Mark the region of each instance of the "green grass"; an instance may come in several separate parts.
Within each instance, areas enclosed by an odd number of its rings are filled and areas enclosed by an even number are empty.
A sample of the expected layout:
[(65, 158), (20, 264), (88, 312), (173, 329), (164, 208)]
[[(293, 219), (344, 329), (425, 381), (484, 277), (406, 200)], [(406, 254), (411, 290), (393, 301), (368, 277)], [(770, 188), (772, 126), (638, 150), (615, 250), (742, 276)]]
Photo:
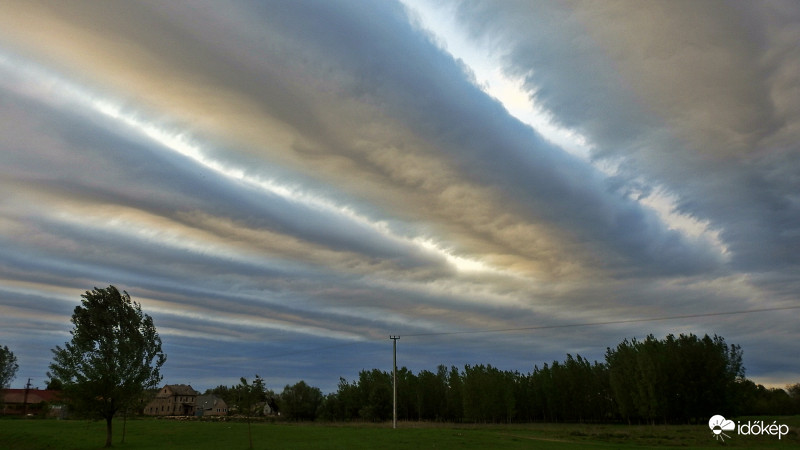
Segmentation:
[[(296, 424), (260, 422), (252, 424), (254, 448), (259, 449), (483, 449), (505, 449), (652, 448), (669, 447), (717, 449), (726, 447), (741, 448), (798, 448), (800, 444), (800, 416), (779, 418), (778, 422), (789, 424), (791, 432), (780, 440), (772, 436), (732, 436), (724, 445), (714, 440), (707, 426), (656, 425), (648, 426), (565, 424), (475, 425), (400, 423), (396, 431), (389, 424)], [(114, 447), (118, 449), (248, 449), (247, 423), (237, 422), (209, 422), (141, 419), (127, 421), (125, 443), (121, 443), (123, 422), (119, 419), (114, 422)], [(74, 420), (37, 420), (1, 419), (0, 424), (0, 449), (26, 450), (41, 449), (80, 450), (101, 448), (105, 441), (105, 423)]]

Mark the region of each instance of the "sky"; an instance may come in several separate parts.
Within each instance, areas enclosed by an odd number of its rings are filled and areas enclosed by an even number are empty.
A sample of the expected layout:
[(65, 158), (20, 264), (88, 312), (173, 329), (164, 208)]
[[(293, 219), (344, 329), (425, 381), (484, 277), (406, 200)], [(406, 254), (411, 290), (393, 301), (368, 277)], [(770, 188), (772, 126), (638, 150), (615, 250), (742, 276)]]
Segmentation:
[(229, 2), (194, 0), (165, 2), (6, 2), (0, 21), (0, 339), (16, 354), (20, 368), (13, 386), (44, 386), (52, 348), (70, 340), (70, 316), (86, 290), (113, 285), (128, 292), (154, 320), (167, 355), (163, 383), (187, 383), (201, 390), (260, 374), (273, 391), (302, 380), (329, 393), (364, 369), (392, 370), (392, 336), (397, 336), (397, 364), (415, 371), (483, 363), (524, 373), (573, 353), (596, 361), (623, 340), (673, 334), (719, 335), (742, 348), (747, 378), (772, 387), (800, 382), (800, 8), (792, 0), (738, 1), (279, 1)]

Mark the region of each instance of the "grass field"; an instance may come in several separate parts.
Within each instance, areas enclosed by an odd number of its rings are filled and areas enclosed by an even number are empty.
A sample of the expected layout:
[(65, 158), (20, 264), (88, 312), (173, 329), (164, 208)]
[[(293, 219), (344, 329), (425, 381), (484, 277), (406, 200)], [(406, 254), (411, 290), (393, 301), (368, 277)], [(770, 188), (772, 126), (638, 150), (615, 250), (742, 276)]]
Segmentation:
[[(395, 431), (390, 424), (314, 424), (252, 423), (254, 449), (515, 449), (642, 448), (677, 447), (686, 448), (800, 448), (800, 416), (779, 418), (778, 422), (790, 425), (790, 434), (779, 439), (774, 436), (740, 436), (733, 434), (724, 444), (714, 440), (708, 426), (648, 426), (563, 424), (475, 425), (400, 423)], [(121, 420), (114, 423), (114, 447), (120, 449), (248, 449), (247, 423), (237, 422), (211, 422), (141, 419), (127, 421), (125, 442), (121, 443), (123, 424)], [(0, 448), (19, 450), (45, 449), (78, 450), (101, 448), (105, 440), (105, 423), (73, 420), (40, 420), (0, 419)]]

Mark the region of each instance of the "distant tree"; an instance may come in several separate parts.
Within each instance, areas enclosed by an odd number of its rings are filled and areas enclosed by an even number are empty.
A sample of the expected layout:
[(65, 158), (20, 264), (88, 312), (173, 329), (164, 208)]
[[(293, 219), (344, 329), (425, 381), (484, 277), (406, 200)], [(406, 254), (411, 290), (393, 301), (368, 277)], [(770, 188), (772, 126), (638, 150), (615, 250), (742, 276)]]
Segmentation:
[(337, 391), (339, 418), (347, 421), (357, 419), (359, 418), (359, 412), (362, 406), (362, 403), (360, 398), (359, 387), (357, 383), (351, 383), (340, 377)]
[(651, 335), (643, 341), (625, 340), (614, 349), (607, 349), (606, 359), (609, 375), (609, 383), (621, 417), (629, 421), (633, 418), (653, 422), (658, 419), (667, 422), (687, 422), (693, 420), (698, 423), (718, 411), (732, 411), (741, 409), (741, 398), (747, 386), (743, 384), (744, 376), (741, 347), (734, 345), (729, 345), (719, 336), (700, 338), (693, 334), (676, 336), (670, 335), (663, 340), (658, 340)]
[(461, 375), (457, 367), (451, 366), (449, 373), (447, 375), (447, 386), (446, 401), (447, 409), (446, 416), (449, 421), (460, 422), (463, 420), (463, 389), (462, 391), (463, 381)]
[(607, 364), (596, 361), (592, 367), (593, 379), (593, 390), (596, 394), (593, 402), (594, 414), (595, 420), (605, 421), (610, 420), (615, 416), (615, 405), (610, 384), (609, 370)]
[(16, 377), (16, 373), (18, 369), (17, 359), (11, 350), (6, 346), (2, 346), (0, 349), (0, 388), (5, 388), (9, 387), (11, 381)]
[(428, 421), (441, 420), (446, 408), (446, 371), (437, 371), (437, 374), (427, 370), (421, 370), (417, 376), (417, 401), (418, 415), (419, 419)]
[(46, 389), (49, 390), (54, 390), (59, 391), (63, 390), (63, 383), (60, 379), (52, 378), (47, 381), (46, 385)]
[(535, 408), (534, 398), (531, 380), (531, 376), (515, 371), (514, 374), (514, 395), (516, 406), (516, 412), (515, 421), (522, 422), (530, 422), (533, 420)]
[(231, 405), (235, 404), (235, 389), (224, 385), (220, 385), (214, 388), (206, 390), (203, 395), (214, 395), (222, 399), (227, 405)]
[(463, 409), (465, 419), (476, 422), (509, 422), (513, 420), (516, 414), (516, 401), (514, 397), (515, 387), (515, 374), (508, 371), (502, 371), (490, 365), (481, 365), (476, 366), (466, 365), (464, 370), (462, 387), (463, 397)]
[(544, 421), (552, 420), (551, 413), (548, 403), (548, 397), (551, 391), (549, 384), (551, 379), (549, 366), (546, 362), (541, 370), (538, 366), (534, 366), (533, 372), (529, 375), (531, 409), (534, 418), (539, 418)]
[(256, 374), (251, 384), (244, 377), (240, 378), (240, 384), (234, 387), (234, 395), (236, 399), (235, 404), (240, 413), (246, 416), (248, 428), (249, 449), (253, 448), (251, 424), (251, 416), (258, 414), (258, 406), (262, 405), (267, 399), (267, 392), (263, 378)]
[(359, 372), (358, 390), (361, 403), (361, 408), (359, 411), (359, 415), (362, 419), (370, 421), (377, 422), (388, 420), (392, 417), (392, 377), (390, 373), (376, 369), (370, 371), (363, 370)]
[(162, 379), (160, 369), (166, 360), (161, 348), (162, 344), (151, 317), (142, 312), (140, 304), (133, 302), (127, 292), (120, 293), (113, 285), (103, 289), (96, 288), (83, 294), (81, 304), (75, 308), (71, 321), (74, 325), (71, 341), (53, 349), (54, 359), (49, 367), (48, 378), (62, 380), (63, 392), (73, 411), (91, 418), (106, 419), (106, 448), (112, 445), (112, 420), (116, 412), (127, 408), (139, 400), (143, 391), (156, 386)]
[(788, 393), (792, 398), (800, 400), (800, 383), (798, 383), (791, 385), (787, 385), (786, 390)]
[(769, 388), (770, 396), (770, 414), (781, 415), (789, 415), (794, 413), (794, 403), (791, 397), (787, 391), (781, 388)]
[[(18, 368), (17, 359), (11, 350), (6, 346), (2, 346), (0, 349), (0, 389), (6, 388), (10, 386), (10, 382), (15, 378)], [(3, 406), (3, 396), (0, 392), (0, 406)]]
[(785, 388), (793, 402), (793, 410), (790, 414), (800, 414), (800, 383), (795, 383), (797, 384), (789, 385)]
[(398, 420), (407, 420), (405, 421), (419, 420), (419, 396), (418, 392), (419, 382), (417, 375), (416, 375), (406, 367), (404, 366), (397, 369), (397, 414)]
[(280, 396), (279, 401), (280, 410), (289, 419), (297, 421), (314, 421), (316, 418), (324, 397), (320, 389), (312, 386), (307, 385), (303, 380), (292, 386), (286, 385)]
[(594, 381), (592, 367), (588, 360), (577, 354), (575, 358), (571, 354), (567, 354), (567, 358), (560, 367), (562, 371), (559, 377), (564, 381), (564, 391), (565, 397), (563, 415), (564, 419), (572, 421), (576, 420), (582, 422), (591, 416), (594, 412), (593, 404), (598, 394), (597, 385)]

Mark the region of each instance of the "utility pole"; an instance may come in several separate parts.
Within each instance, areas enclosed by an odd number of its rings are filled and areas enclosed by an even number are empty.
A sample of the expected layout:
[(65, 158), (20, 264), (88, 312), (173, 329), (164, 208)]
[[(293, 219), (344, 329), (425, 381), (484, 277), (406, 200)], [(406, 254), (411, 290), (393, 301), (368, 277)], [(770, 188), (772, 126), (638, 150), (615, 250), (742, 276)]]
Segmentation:
[(26, 385), (24, 393), (23, 404), (23, 417), (27, 417), (27, 401), (29, 392), (31, 385), (31, 380), (29, 377)]
[(397, 373), (396, 352), (396, 348), (397, 340), (401, 337), (392, 335), (390, 337), (393, 341), (393, 429), (397, 429)]

